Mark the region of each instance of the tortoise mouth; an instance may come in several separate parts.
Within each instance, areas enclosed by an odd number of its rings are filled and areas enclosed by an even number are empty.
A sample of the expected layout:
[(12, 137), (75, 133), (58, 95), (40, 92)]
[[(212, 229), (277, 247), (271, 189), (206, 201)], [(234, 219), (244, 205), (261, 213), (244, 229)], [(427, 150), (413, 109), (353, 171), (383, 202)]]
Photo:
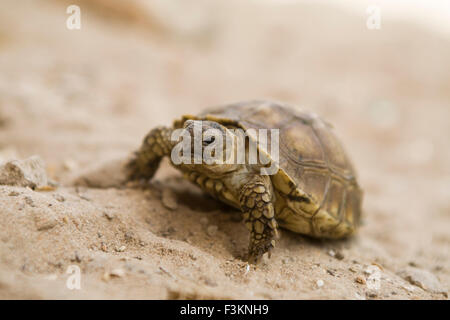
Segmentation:
[(230, 165), (224, 164), (181, 164), (181, 166), (185, 167), (188, 171), (199, 172), (200, 172), (206, 175), (211, 178), (221, 178), (228, 175), (233, 173), (239, 170), (240, 166), (234, 165), (235, 164)]

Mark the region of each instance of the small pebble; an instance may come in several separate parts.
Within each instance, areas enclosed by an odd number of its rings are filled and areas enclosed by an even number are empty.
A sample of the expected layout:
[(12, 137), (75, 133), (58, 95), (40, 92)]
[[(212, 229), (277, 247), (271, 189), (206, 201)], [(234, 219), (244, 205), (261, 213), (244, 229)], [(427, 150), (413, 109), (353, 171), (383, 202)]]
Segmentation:
[(78, 196), (82, 199), (86, 201), (92, 201), (90, 200), (92, 199), (87, 196), (82, 194), (78, 194)]
[(126, 250), (126, 246), (122, 245), (124, 246), (121, 246), (117, 248), (116, 249), (117, 252), (122, 252)]
[(414, 290), (415, 290), (413, 286), (407, 285), (406, 286), (402, 286), (400, 287), (409, 292), (414, 292)]
[(335, 258), (339, 260), (343, 260), (345, 256), (344, 256), (342, 252), (338, 251), (337, 253), (336, 251)]
[(113, 269), (110, 273), (109, 272), (110, 276), (115, 277), (121, 277), (125, 276), (126, 273), (124, 269), (120, 268), (115, 268), (117, 269)]
[(329, 275), (334, 276), (335, 276), (335, 272), (333, 270), (327, 269), (326, 271)]
[(79, 256), (78, 252), (75, 252), (74, 254), (74, 258), (70, 260), (73, 262), (77, 262), (80, 263), (82, 261), (80, 256)]
[(103, 213), (106, 218), (111, 221), (114, 217), (114, 215), (108, 212), (105, 212)]
[(382, 270), (379, 265), (375, 265), (373, 264), (369, 266), (364, 270), (364, 272), (366, 275), (370, 275), (374, 273), (375, 272), (380, 272)]
[(65, 201), (65, 197), (59, 194), (55, 194), (53, 195), (54, 199), (55, 199), (60, 202), (64, 202)]
[(5, 185), (27, 187), (34, 189), (37, 187), (48, 185), (48, 182), (46, 172), (46, 167), (44, 161), (38, 156), (34, 156), (23, 160), (12, 160), (0, 165), (0, 185)]
[(125, 240), (130, 241), (134, 239), (134, 233), (130, 231), (126, 231), (128, 232), (125, 232), (124, 236)]
[(413, 285), (417, 286), (427, 291), (434, 293), (441, 293), (447, 295), (445, 288), (441, 284), (436, 276), (430, 272), (426, 270), (412, 267), (409, 267), (404, 270), (398, 272), (398, 275)]
[(45, 210), (36, 210), (34, 213), (34, 218), (36, 227), (38, 231), (42, 231), (51, 229), (56, 226), (58, 222), (55, 216), (52, 211), (51, 212), (49, 208)]
[(207, 234), (212, 237), (216, 235), (218, 230), (218, 226), (214, 225), (209, 225), (211, 226), (208, 226), (207, 230)]
[(216, 287), (217, 286), (217, 282), (216, 282), (213, 280), (209, 278), (204, 277), (206, 278), (204, 278), (204, 283), (208, 286), (212, 287)]
[(334, 250), (329, 250), (328, 253), (329, 256), (334, 257), (335, 257), (336, 253)]
[(245, 271), (244, 275), (248, 274), (248, 273), (250, 270), (250, 265), (247, 263), (245, 267)]
[(358, 270), (354, 267), (349, 267), (348, 270), (354, 273), (356, 273)]
[(322, 287), (324, 285), (324, 281), (320, 279), (316, 281), (316, 284), (318, 288)]
[(355, 278), (355, 282), (359, 283), (360, 284), (366, 284), (366, 281), (364, 277), (362, 276), (358, 276)]
[(32, 207), (36, 207), (32, 198), (28, 196), (27, 195), (24, 199), (26, 204), (27, 204)]

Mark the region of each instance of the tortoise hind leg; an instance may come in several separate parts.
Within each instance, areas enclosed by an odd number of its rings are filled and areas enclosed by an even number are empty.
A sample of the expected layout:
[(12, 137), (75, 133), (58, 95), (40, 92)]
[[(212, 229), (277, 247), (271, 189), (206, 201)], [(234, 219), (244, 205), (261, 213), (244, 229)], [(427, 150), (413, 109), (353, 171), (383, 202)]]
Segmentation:
[(264, 253), (268, 252), (270, 258), (270, 254), (275, 245), (275, 238), (277, 235), (277, 223), (274, 216), (273, 195), (270, 183), (261, 176), (255, 176), (251, 181), (245, 184), (241, 189), (239, 199), (244, 215), (244, 221), (247, 228), (250, 232), (250, 239), (248, 255), (248, 259), (250, 263), (258, 263)]
[(135, 152), (133, 158), (127, 163), (127, 174), (129, 180), (146, 179), (151, 179), (154, 175), (163, 157), (170, 155), (173, 144), (170, 139), (172, 133), (172, 129), (165, 127), (158, 127), (151, 130), (144, 139), (144, 140), (139, 150)]

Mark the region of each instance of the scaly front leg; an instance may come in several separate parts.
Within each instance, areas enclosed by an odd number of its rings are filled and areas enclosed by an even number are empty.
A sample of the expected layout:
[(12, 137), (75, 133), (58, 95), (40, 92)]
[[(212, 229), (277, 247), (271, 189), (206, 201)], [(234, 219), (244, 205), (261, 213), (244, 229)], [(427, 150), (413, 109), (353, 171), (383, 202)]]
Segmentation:
[(150, 133), (145, 137), (141, 147), (134, 155), (127, 165), (128, 180), (145, 179), (151, 179), (158, 168), (161, 160), (165, 156), (170, 155), (173, 145), (170, 139), (172, 133), (172, 129), (165, 127), (157, 127), (150, 131)]
[(275, 238), (277, 235), (277, 223), (275, 219), (273, 202), (274, 198), (271, 186), (270, 179), (266, 176), (255, 176), (240, 189), (239, 199), (244, 215), (244, 221), (247, 228), (250, 232), (250, 239), (248, 255), (248, 259), (250, 263), (256, 263), (260, 260), (264, 253), (268, 252), (270, 258), (270, 253), (275, 245)]

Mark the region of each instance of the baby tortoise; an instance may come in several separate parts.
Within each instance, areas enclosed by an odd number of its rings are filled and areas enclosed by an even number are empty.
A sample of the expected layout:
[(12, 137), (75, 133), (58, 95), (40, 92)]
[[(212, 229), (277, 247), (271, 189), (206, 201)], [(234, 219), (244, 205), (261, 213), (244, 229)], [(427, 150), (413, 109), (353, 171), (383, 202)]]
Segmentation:
[[(245, 225), (250, 232), (250, 240), (248, 252), (249, 263), (257, 263), (264, 254), (274, 249), (278, 226), (302, 234), (318, 238), (339, 239), (353, 234), (359, 223), (361, 211), (362, 192), (356, 180), (355, 172), (341, 145), (333, 133), (331, 126), (313, 114), (307, 113), (279, 103), (264, 101), (249, 101), (223, 106), (203, 113), (197, 116), (187, 115), (174, 122), (173, 128), (157, 127), (146, 136), (141, 147), (127, 166), (129, 179), (151, 179), (164, 156), (169, 156), (177, 141), (170, 141), (173, 130), (183, 128), (193, 135), (195, 120), (201, 120), (201, 129), (203, 133), (212, 128), (220, 130), (226, 138), (235, 138), (232, 129), (279, 129), (279, 161), (274, 175), (261, 175), (261, 164), (249, 164), (247, 160), (244, 164), (185, 164), (173, 165), (184, 173), (185, 177), (214, 197), (242, 211)], [(212, 143), (211, 139), (202, 136), (202, 147)]]

